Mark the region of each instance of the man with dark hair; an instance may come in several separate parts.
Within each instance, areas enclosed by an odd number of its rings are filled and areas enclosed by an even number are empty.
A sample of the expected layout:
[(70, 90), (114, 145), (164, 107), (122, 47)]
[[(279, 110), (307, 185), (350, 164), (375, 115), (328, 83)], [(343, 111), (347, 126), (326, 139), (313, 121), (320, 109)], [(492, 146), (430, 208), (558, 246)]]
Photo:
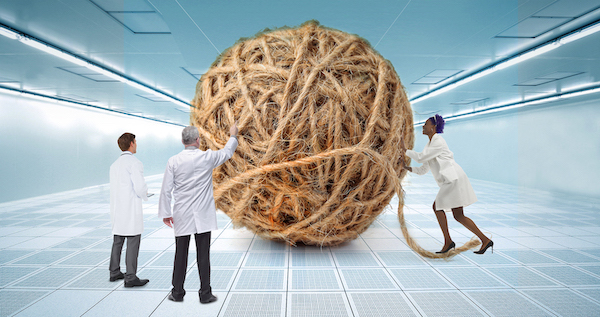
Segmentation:
[[(143, 164), (133, 156), (137, 151), (137, 145), (134, 134), (124, 133), (117, 141), (119, 148), (123, 151), (121, 155), (110, 167), (110, 212), (112, 227), (112, 232), (114, 236), (109, 267), (110, 273), (110, 282), (125, 278), (124, 287), (142, 286), (150, 281), (146, 279), (139, 279), (136, 274), (140, 242), (143, 229), (142, 199), (147, 201), (147, 187), (143, 174)], [(120, 259), (124, 241), (127, 240), (126, 263), (126, 274), (122, 273), (120, 269)]]
[[(237, 139), (238, 128), (234, 123), (230, 129), (230, 138), (222, 150), (216, 151), (209, 150), (203, 151), (199, 149), (199, 133), (197, 127), (189, 126), (182, 131), (182, 142), (186, 149), (170, 158), (164, 175), (161, 193), (159, 201), (159, 217), (170, 227), (174, 228), (176, 247), (172, 282), (173, 288), (167, 299), (178, 302), (182, 301), (185, 294), (184, 285), (186, 275), (190, 237), (194, 233), (196, 246), (198, 270), (200, 275), (201, 287), (199, 292), (200, 302), (204, 304), (218, 300), (212, 293), (210, 285), (210, 252), (211, 230), (217, 230), (216, 210), (213, 194), (212, 170), (231, 158), (238, 144)], [(176, 201), (172, 211), (171, 207), (171, 197)]]
[(128, 151), (130, 147), (132, 142), (135, 143), (135, 135), (131, 133), (123, 133), (119, 138), (117, 142), (119, 147), (122, 151)]

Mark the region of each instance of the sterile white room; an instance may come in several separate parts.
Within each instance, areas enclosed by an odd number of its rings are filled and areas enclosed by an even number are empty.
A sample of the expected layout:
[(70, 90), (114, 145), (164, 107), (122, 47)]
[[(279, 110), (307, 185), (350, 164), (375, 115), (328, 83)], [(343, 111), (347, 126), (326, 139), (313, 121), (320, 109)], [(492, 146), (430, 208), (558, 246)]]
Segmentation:
[[(600, 316), (600, 3), (596, 0), (309, 0), (303, 1), (85, 0), (0, 0), (0, 309), (0, 316), (142, 316), (286, 317), (499, 316)], [(217, 151), (234, 141), (238, 146), (231, 159), (213, 170), (208, 186), (216, 208), (215, 229), (210, 231), (210, 283), (215, 299), (203, 300), (194, 237), (189, 248), (183, 298), (174, 297), (175, 232), (163, 215), (166, 207), (176, 218), (178, 182), (166, 174), (174, 168), (171, 158), (190, 149), (182, 143), (182, 130), (189, 125), (197, 126), (199, 149)], [(142, 163), (147, 192), (140, 198), (143, 221), (136, 274), (145, 283), (129, 285), (128, 238), (120, 258), (120, 270), (127, 275), (117, 278), (109, 268), (115, 232), (111, 215), (111, 166), (124, 154), (131, 154)], [(444, 190), (456, 183), (439, 164), (419, 160), (441, 143), (460, 180), (468, 183), (477, 200), (434, 209), (445, 201)], [(134, 134), (136, 147), (121, 147), (117, 140), (126, 132)], [(174, 184), (174, 200), (164, 203), (166, 183)], [(473, 232), (471, 222), (485, 237)]]

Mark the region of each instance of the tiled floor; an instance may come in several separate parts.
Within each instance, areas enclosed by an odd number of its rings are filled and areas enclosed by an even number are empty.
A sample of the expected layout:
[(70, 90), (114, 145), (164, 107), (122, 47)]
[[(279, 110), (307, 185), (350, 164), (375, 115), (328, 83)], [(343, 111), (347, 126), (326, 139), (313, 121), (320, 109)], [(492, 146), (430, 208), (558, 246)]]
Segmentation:
[[(157, 218), (157, 194), (144, 204), (145, 226), (139, 259), (138, 276), (151, 279), (144, 288), (124, 289), (122, 282), (108, 282), (108, 261), (112, 241), (108, 213), (108, 186), (103, 186), (0, 204), (0, 316), (290, 316), (358, 316), (600, 316), (600, 200), (563, 196), (482, 181), (472, 180), (480, 201), (464, 211), (486, 232), (494, 237), (495, 249), (482, 256), (467, 252), (447, 261), (422, 258), (408, 248), (401, 235), (396, 214), (397, 199), (360, 238), (337, 247), (291, 247), (280, 243), (262, 240), (246, 230), (232, 228), (225, 214), (219, 214), (219, 230), (214, 232), (211, 252), (213, 292), (220, 298), (216, 303), (201, 306), (196, 295), (199, 285), (194, 253), (190, 254), (188, 277), (186, 281), (187, 296), (181, 304), (166, 300), (170, 287), (174, 246), (172, 231)], [(405, 214), (412, 234), (422, 246), (434, 251), (441, 248), (441, 233), (430, 207), (438, 188), (430, 176), (408, 178), (405, 182), (406, 200)], [(473, 235), (449, 217), (452, 238), (458, 243), (465, 242)], [(152, 192), (159, 193), (160, 176), (148, 179)]]

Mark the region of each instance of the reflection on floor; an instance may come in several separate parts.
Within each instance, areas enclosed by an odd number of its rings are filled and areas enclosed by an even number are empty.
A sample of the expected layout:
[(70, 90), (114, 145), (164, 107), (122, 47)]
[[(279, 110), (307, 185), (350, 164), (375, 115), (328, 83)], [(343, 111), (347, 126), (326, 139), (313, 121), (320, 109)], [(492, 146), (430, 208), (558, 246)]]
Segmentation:
[[(142, 288), (125, 289), (122, 282), (108, 282), (108, 261), (112, 241), (108, 211), (108, 186), (103, 186), (0, 204), (0, 316), (332, 316), (591, 316), (600, 314), (600, 200), (565, 197), (493, 183), (472, 180), (480, 201), (464, 211), (484, 230), (493, 236), (496, 248), (482, 256), (467, 252), (449, 261), (422, 259), (407, 247), (401, 235), (396, 214), (397, 199), (359, 239), (337, 247), (291, 247), (280, 243), (263, 240), (247, 230), (233, 228), (224, 214), (219, 214), (219, 231), (212, 232), (212, 287), (219, 300), (206, 306), (198, 303), (199, 280), (192, 253), (186, 283), (187, 295), (181, 304), (166, 300), (171, 280), (174, 245), (173, 232), (156, 217), (158, 194), (144, 204), (145, 226), (139, 259), (138, 276), (150, 279), (150, 283)], [(442, 235), (430, 207), (438, 189), (431, 177), (425, 176), (406, 180), (406, 217), (410, 224), (412, 234), (422, 246), (430, 250), (440, 250)], [(458, 243), (465, 243), (472, 235), (450, 217), (449, 222), (453, 239)], [(151, 192), (160, 192), (160, 178), (149, 179)]]

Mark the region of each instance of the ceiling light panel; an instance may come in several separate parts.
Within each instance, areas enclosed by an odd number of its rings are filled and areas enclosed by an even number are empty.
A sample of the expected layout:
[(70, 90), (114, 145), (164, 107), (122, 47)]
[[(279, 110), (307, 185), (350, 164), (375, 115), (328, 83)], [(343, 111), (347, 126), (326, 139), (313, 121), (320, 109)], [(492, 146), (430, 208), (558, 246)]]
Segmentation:
[(577, 0), (576, 4), (571, 0), (562, 0), (556, 2), (534, 14), (534, 16), (545, 17), (573, 17), (573, 18), (581, 16), (596, 9), (600, 8), (600, 6), (597, 0)]
[(138, 96), (147, 100), (149, 100), (153, 102), (169, 102), (169, 100), (165, 100), (164, 98), (151, 94), (135, 94)]
[(506, 30), (498, 34), (495, 38), (534, 38), (551, 30), (567, 22), (572, 20), (572, 18), (541, 17), (530, 17), (520, 22)]
[(436, 84), (446, 79), (445, 77), (422, 77), (411, 84), (418, 84), (427, 85)]
[(8, 83), (17, 82), (17, 81), (7, 78), (3, 77), (0, 77), (0, 83)]
[(162, 18), (157, 13), (152, 11), (153, 12), (106, 12), (134, 33), (137, 34), (170, 34), (170, 31), (167, 25)]
[(201, 76), (207, 71), (205, 70), (201, 70), (196, 68), (186, 67), (181, 67), (184, 71), (196, 79), (196, 80), (200, 80)]
[(21, 83), (20, 82), (9, 78), (1, 77), (0, 78), (0, 85), (7, 87), (13, 88), (17, 88), (17, 89), (21, 87)]
[(522, 82), (514, 85), (515, 86), (537, 86), (548, 83), (556, 80), (554, 79), (545, 79), (535, 78), (537, 79), (533, 79)]
[(15, 40), (20, 38), (20, 35), (17, 33), (7, 28), (0, 28), (0, 35), (2, 35), (11, 39)]
[(441, 82), (462, 72), (464, 70), (450, 69), (437, 69), (427, 74), (411, 84), (430, 85), (437, 84)]
[(86, 67), (56, 67), (59, 69), (68, 72), (72, 74), (77, 75), (96, 82), (118, 82), (118, 80), (109, 77), (102, 74), (99, 74), (91, 70)]
[(90, 0), (92, 3), (106, 11), (154, 11), (154, 8), (145, 0)]
[(461, 72), (462, 72), (462, 70), (450, 69), (437, 69), (426, 75), (423, 77), (441, 77), (446, 78), (454, 76)]
[(149, 4), (146, 0), (91, 0), (89, 1), (112, 17), (126, 28), (135, 34), (171, 34), (169, 27), (163, 19), (161, 15), (156, 12), (154, 7)]
[(583, 74), (583, 72), (570, 72), (562, 71), (559, 71), (545, 75), (537, 77), (535, 78), (546, 79), (551, 79), (558, 80), (574, 76), (581, 74)]
[(522, 82), (514, 85), (515, 86), (537, 86), (551, 82), (560, 80), (578, 75), (584, 72), (572, 72), (558, 71), (552, 73), (540, 76), (533, 79)]
[(474, 103), (484, 101), (490, 99), (488, 98), (469, 98), (460, 101), (451, 103), (451, 104), (456, 105), (465, 105)]
[(73, 94), (59, 94), (61, 95), (57, 95), (57, 97), (74, 101), (85, 103), (89, 103), (98, 102), (97, 100), (90, 99), (88, 98)]
[[(548, 103), (564, 99), (572, 98), (580, 96), (600, 93), (600, 87), (592, 87), (581, 90), (574, 90), (566, 91), (560, 94), (543, 96), (535, 99), (511, 102), (503, 104), (492, 105), (484, 109), (466, 112), (465, 113), (448, 116), (444, 118), (446, 122), (455, 120), (459, 120), (473, 117), (483, 115), (506, 111), (518, 108)], [(418, 122), (414, 122), (414, 127), (424, 124), (425, 121), (420, 121)]]
[(177, 108), (174, 108), (175, 110), (183, 113), (188, 114), (192, 112), (189, 110), (185, 110)]
[(574, 32), (560, 39), (560, 43), (563, 44), (567, 44), (600, 31), (600, 22), (596, 22), (594, 23), (581, 29), (581, 30)]

